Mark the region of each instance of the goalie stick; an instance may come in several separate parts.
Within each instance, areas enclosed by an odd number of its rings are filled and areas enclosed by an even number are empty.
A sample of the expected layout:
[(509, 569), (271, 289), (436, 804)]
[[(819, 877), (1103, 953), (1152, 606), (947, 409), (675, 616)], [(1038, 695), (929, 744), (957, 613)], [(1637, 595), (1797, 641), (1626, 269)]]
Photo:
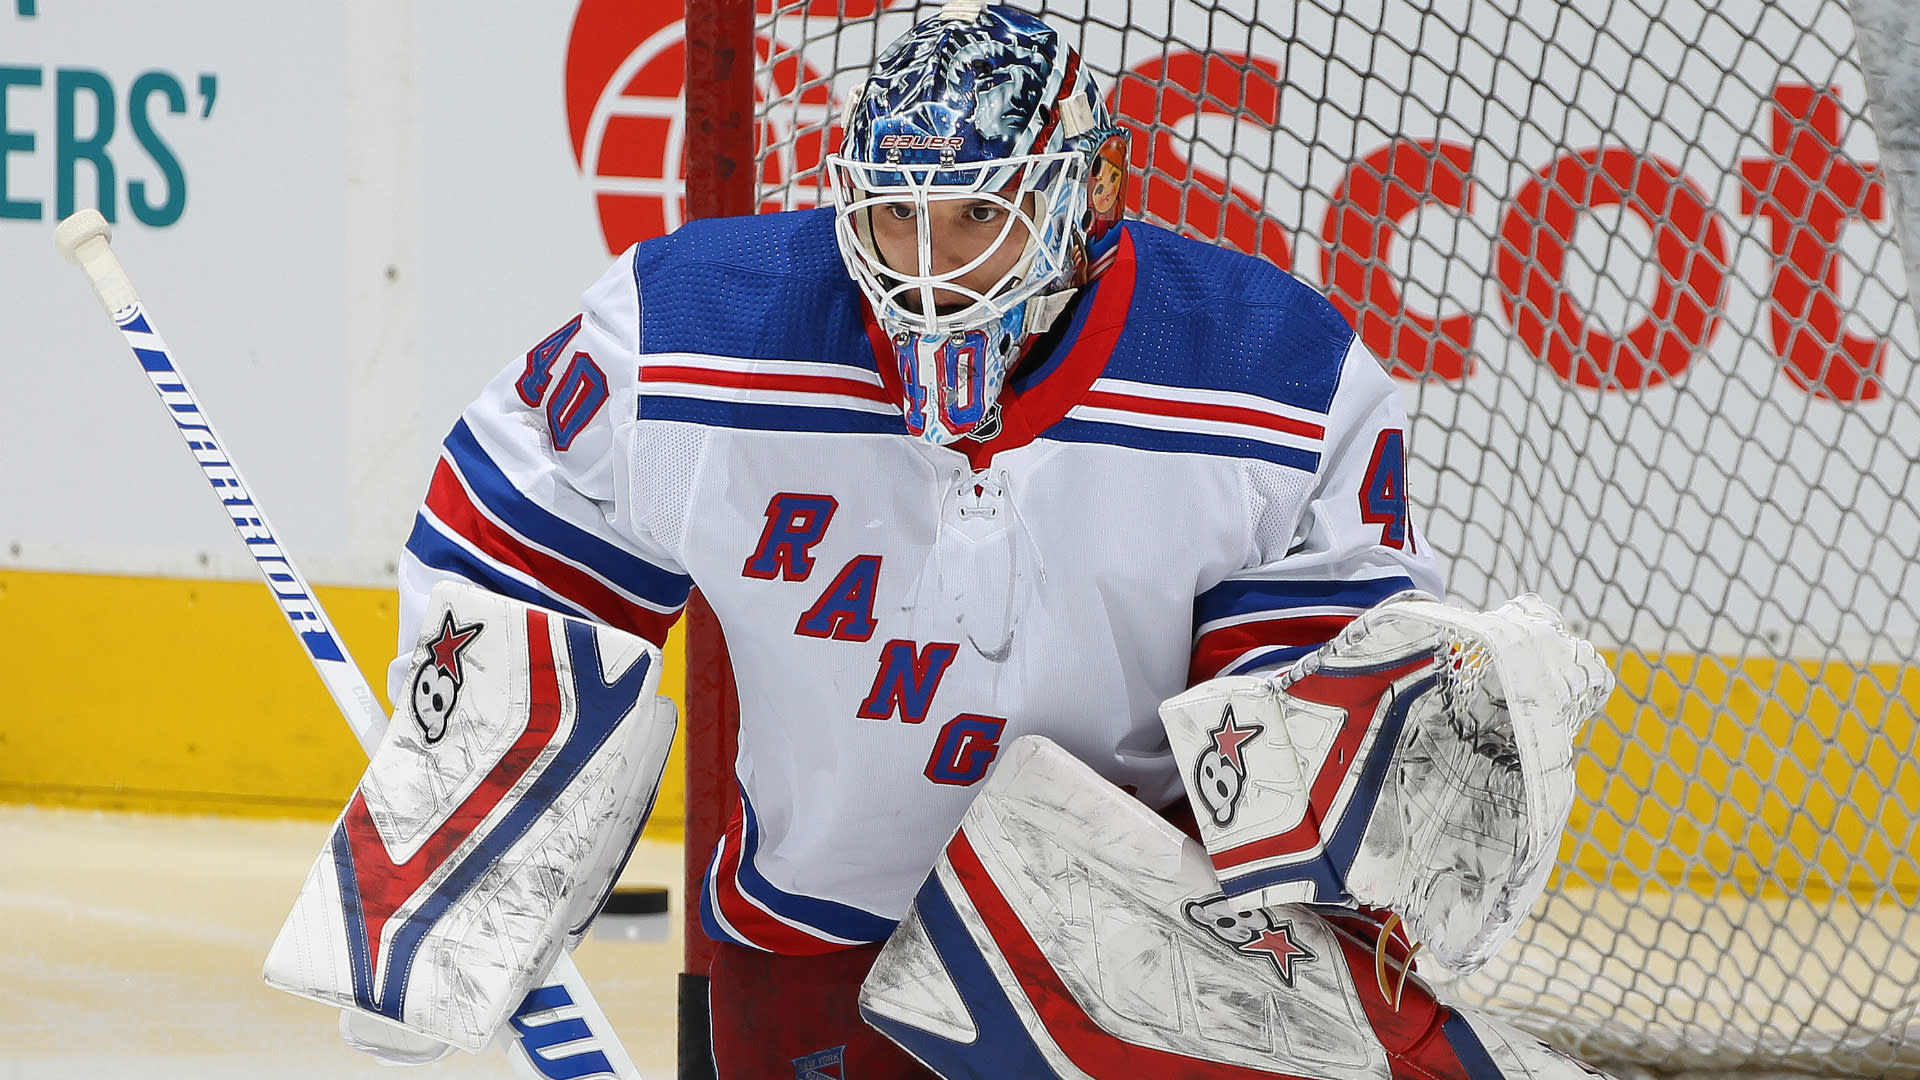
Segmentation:
[[(180, 373), (110, 245), (111, 229), (99, 212), (89, 209), (72, 215), (56, 226), (55, 242), (63, 257), (81, 267), (96, 295), (136, 356), (279, 604), (283, 614), (362, 747), (371, 756), (388, 722), (370, 687), (299, 570), (293, 564), (212, 427), (184, 375)], [(568, 954), (561, 952), (545, 985), (533, 989), (509, 1021), (512, 1032), (505, 1044), (517, 1074), (526, 1080), (611, 1076), (626, 1080), (642, 1078)]]

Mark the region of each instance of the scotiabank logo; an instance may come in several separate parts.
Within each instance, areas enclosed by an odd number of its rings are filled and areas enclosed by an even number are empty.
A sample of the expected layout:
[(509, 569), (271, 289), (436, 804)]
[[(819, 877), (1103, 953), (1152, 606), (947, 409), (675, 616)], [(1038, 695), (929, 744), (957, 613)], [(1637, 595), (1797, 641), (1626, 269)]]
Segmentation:
[[(1673, 380), (1709, 348), (1719, 332), (1730, 273), (1728, 214), (1674, 164), (1645, 150), (1607, 145), (1569, 150), (1536, 168), (1499, 210), (1492, 265), (1502, 317), (1517, 344), (1569, 384), (1608, 391), (1638, 391)], [(1852, 220), (1881, 221), (1887, 200), (1873, 165), (1854, 162), (1841, 151), (1840, 97), (1834, 88), (1782, 83), (1774, 89), (1763, 118), (1770, 154), (1739, 161), (1740, 214), (1758, 227), (1774, 257), (1766, 297), (1766, 340), (1791, 385), (1814, 397), (1848, 404), (1883, 396), (1886, 343), (1847, 331), (1839, 291), (1841, 233)], [(677, 228), (682, 220), (684, 32), (677, 5), (584, 0), (577, 12), (569, 46), (566, 93), (572, 149), (592, 188), (609, 253)], [(1358, 155), (1332, 193), (1318, 232), (1320, 280), (1334, 303), (1399, 377), (1459, 380), (1472, 374), (1474, 316), (1423, 312), (1408, 305), (1389, 270), (1396, 228), (1426, 206), (1474, 210), (1473, 147), (1448, 140), (1396, 140)], [(1293, 246), (1282, 223), (1262, 213), (1260, 197), (1189, 161), (1177, 132), (1200, 114), (1227, 115), (1270, 128), (1279, 123), (1283, 73), (1269, 58), (1174, 48), (1122, 71), (1109, 98), (1117, 116), (1133, 130), (1133, 159), (1140, 176), (1129, 191), (1128, 208), (1294, 270)], [(1577, 224), (1586, 211), (1617, 206), (1651, 232), (1655, 281), (1640, 320), (1614, 333), (1600, 327), (1563, 284)], [(825, 75), (798, 53), (760, 37), (757, 100), (801, 96), (761, 126), (761, 145), (780, 148), (764, 158), (760, 179), (768, 191), (815, 172), (836, 135), (823, 127), (838, 112)], [(812, 0), (813, 15), (866, 19), (880, 10), (879, 0)], [(806, 205), (819, 196), (811, 185), (786, 205)]]

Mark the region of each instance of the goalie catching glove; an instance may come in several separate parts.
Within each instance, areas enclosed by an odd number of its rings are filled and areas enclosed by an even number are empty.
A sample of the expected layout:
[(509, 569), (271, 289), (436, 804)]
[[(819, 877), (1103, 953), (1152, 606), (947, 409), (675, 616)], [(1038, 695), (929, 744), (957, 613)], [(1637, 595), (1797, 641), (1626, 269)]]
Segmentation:
[(1201, 684), (1162, 705), (1161, 714), (1200, 823), (1202, 838), (1226, 894), (1266, 906), (1295, 902), (1358, 904), (1390, 909), (1444, 967), (1463, 973), (1479, 969), (1514, 930), (1544, 886), (1572, 805), (1574, 741), (1614, 687), (1613, 676), (1590, 644), (1567, 634), (1553, 608), (1529, 593), (1489, 612), (1474, 612), (1422, 598), (1393, 599), (1373, 608), (1279, 678), (1227, 677)]
[[(569, 942), (577, 942), (610, 889), (650, 810), (676, 725), (672, 702), (656, 697), (661, 660), (657, 647), (637, 637), (455, 582), (435, 586), (408, 677), (409, 690), (267, 956), (267, 983), (468, 1050), (481, 1050)], [(374, 1033), (387, 1025), (362, 1021), (354, 1030)]]

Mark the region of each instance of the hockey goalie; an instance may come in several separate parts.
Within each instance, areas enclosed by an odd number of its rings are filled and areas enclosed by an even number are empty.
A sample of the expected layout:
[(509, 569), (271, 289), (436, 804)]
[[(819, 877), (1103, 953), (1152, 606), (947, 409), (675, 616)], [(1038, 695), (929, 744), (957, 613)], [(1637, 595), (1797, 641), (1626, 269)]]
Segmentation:
[(1539, 895), (1572, 801), (1573, 741), (1614, 685), (1591, 645), (1565, 634), (1554, 611), (1530, 595), (1481, 613), (1410, 595), (1381, 604), (1278, 678), (1228, 677), (1207, 682), (1166, 703), (1161, 712), (1198, 816), (1204, 848), (1049, 741), (1027, 736), (1009, 747), (863, 986), (862, 1015), (947, 1080), (995, 1077), (1549, 1078), (1591, 1075), (1593, 1070), (1494, 1020), (1440, 1002), (1418, 976), (1398, 922), (1445, 968), (1466, 972), (1485, 962)]
[(428, 1062), (454, 1048), (481, 1050), (562, 949), (576, 943), (609, 891), (649, 813), (676, 725), (672, 702), (656, 696), (661, 667), (659, 649), (638, 637), (455, 582), (434, 587), (395, 716), (366, 773), (335, 825), (265, 963), (266, 980), (280, 989), (341, 1007), (347, 1041), (392, 1062)]

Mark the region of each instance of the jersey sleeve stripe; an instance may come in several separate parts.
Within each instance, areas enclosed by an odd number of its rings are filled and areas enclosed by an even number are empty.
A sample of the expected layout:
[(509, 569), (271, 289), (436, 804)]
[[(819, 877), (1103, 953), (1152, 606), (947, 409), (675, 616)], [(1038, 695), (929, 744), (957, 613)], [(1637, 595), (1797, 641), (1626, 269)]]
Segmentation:
[(1196, 644), (1189, 672), (1189, 686), (1223, 675), (1242, 674), (1266, 664), (1290, 663), (1328, 641), (1361, 613), (1356, 611), (1344, 614), (1268, 620), (1231, 626), (1203, 635)]
[(1260, 613), (1291, 613), (1303, 608), (1331, 608), (1365, 610), (1396, 594), (1417, 588), (1411, 578), (1403, 575), (1392, 575), (1376, 579), (1350, 580), (1317, 579), (1309, 580), (1279, 580), (1255, 578), (1229, 579), (1202, 593), (1195, 602), (1195, 622), (1199, 634), (1221, 621)]
[(1189, 431), (1172, 431), (1128, 424), (1092, 421), (1071, 415), (1048, 428), (1044, 437), (1063, 442), (1099, 443), (1159, 453), (1181, 453), (1260, 460), (1310, 473), (1317, 471), (1320, 453), (1259, 438), (1227, 436)]
[[(1124, 412), (1129, 411), (1179, 419), (1209, 420), (1227, 424), (1259, 428), (1316, 442), (1324, 441), (1325, 426), (1269, 411), (1212, 402), (1158, 397), (1107, 389), (1097, 384), (1082, 400), (1086, 406)], [(1144, 384), (1121, 384), (1143, 388)]]
[(860, 398), (891, 406), (892, 401), (877, 379), (870, 381), (847, 377), (773, 372), (748, 372), (716, 370), (690, 366), (649, 364), (641, 369), (640, 377), (642, 384), (657, 383), (681, 384), (696, 387), (719, 387), (748, 390), (780, 391), (798, 395), (822, 395)]
[(1248, 651), (1225, 665), (1213, 677), (1248, 675), (1262, 672), (1272, 674), (1296, 662), (1320, 647), (1317, 643), (1313, 645), (1291, 646), (1269, 646)]
[(897, 922), (839, 902), (785, 892), (767, 881), (754, 864), (759, 838), (757, 819), (748, 800), (742, 795), (734, 817), (711, 862), (701, 899), (703, 925), (732, 930), (725, 940), (784, 955), (815, 955), (847, 946), (885, 940)]
[(468, 548), (465, 543), (444, 532), (430, 514), (423, 512), (416, 517), (414, 527), (405, 546), (407, 551), (428, 569), (453, 575), (498, 594), (585, 619), (593, 619), (591, 614), (536, 586), (517, 574), (508, 571)]
[(846, 408), (766, 404), (687, 397), (651, 396), (642, 398), (640, 409), (642, 419), (686, 422), (725, 428), (771, 431), (894, 435), (905, 433), (904, 421), (897, 408), (869, 412)]
[(447, 457), (459, 474), (460, 481), (489, 516), (526, 542), (578, 567), (590, 567), (607, 582), (616, 583), (620, 591), (662, 610), (674, 610), (683, 605), (692, 586), (691, 578), (646, 560), (550, 512), (524, 495), (484, 449), (464, 420), (458, 423), (446, 441)]
[(586, 571), (530, 545), (498, 524), (475, 506), (449, 463), (444, 458), (436, 469), (425, 504), (443, 531), (459, 537), (495, 567), (519, 572), (526, 580), (539, 582), (571, 607), (585, 611), (588, 618), (634, 633), (661, 645), (686, 598), (683, 592), (678, 605), (662, 605), (620, 592)]
[(1189, 671), (1189, 686), (1227, 674), (1242, 674), (1258, 668), (1291, 662), (1330, 640), (1352, 620), (1387, 597), (1415, 588), (1410, 578), (1397, 576), (1362, 581), (1237, 579), (1225, 581), (1200, 596), (1195, 603), (1195, 644)]
[(1268, 427), (1221, 421), (1216, 419), (1144, 413), (1106, 407), (1097, 395), (1089, 395), (1089, 399), (1073, 409), (1068, 416), (1077, 420), (1141, 428), (1164, 432), (1211, 436), (1229, 439), (1257, 441), (1307, 454), (1317, 454), (1322, 445), (1319, 441), (1303, 438), (1293, 434), (1275, 431)]

